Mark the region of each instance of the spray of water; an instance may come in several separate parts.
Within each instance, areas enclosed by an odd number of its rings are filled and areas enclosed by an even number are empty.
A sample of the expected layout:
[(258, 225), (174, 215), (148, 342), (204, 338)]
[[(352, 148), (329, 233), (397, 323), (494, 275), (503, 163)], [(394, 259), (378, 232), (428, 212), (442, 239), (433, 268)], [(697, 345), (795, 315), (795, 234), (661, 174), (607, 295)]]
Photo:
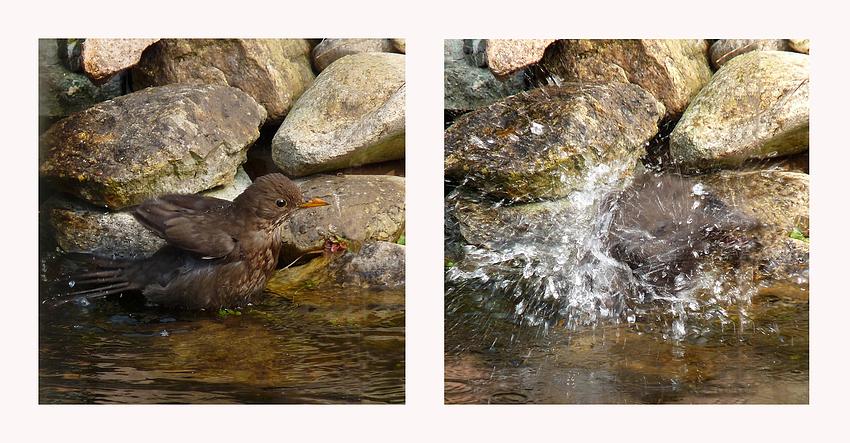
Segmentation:
[[(507, 209), (502, 202), (488, 202), (483, 196), (476, 201), (478, 208), (502, 213), (502, 224), (486, 233), (486, 240), (462, 247), (461, 260), (446, 271), (447, 293), (449, 299), (475, 293), (482, 298), (482, 306), (513, 307), (509, 315), (524, 324), (567, 327), (594, 326), (602, 322), (626, 323), (658, 331), (674, 339), (701, 333), (717, 324), (724, 324), (746, 315), (745, 309), (756, 289), (750, 272), (743, 270), (740, 259), (754, 243), (741, 238), (756, 222), (726, 207), (712, 196), (699, 184), (673, 178), (660, 178), (647, 174), (623, 191), (624, 183), (606, 184), (604, 166), (587, 174), (587, 185), (559, 202), (533, 203), (547, 211)], [(447, 197), (453, 242), (464, 236), (464, 212), (457, 209), (467, 197), (458, 188)]]

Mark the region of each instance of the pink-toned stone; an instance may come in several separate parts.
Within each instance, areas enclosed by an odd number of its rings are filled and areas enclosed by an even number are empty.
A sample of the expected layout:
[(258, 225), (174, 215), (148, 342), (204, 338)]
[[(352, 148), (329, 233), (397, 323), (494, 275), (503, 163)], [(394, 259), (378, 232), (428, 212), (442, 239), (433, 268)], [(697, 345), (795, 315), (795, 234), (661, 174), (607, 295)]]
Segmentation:
[(496, 78), (500, 80), (504, 80), (527, 66), (535, 63), (541, 59), (547, 46), (556, 40), (554, 39), (489, 39), (486, 52), (489, 68)]
[(122, 71), (133, 66), (138, 63), (145, 48), (159, 40), (158, 38), (148, 38), (144, 39), (85, 39), (82, 50), (82, 58), (85, 75), (97, 86), (105, 83)]

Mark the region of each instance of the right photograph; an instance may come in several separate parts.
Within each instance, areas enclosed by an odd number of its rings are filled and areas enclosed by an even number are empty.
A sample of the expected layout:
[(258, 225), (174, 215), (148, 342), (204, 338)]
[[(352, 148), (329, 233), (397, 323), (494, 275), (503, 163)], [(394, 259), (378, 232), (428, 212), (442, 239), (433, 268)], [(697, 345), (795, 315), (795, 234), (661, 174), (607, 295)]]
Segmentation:
[(444, 167), (445, 221), (444, 400), (446, 404), (809, 404), (809, 39), (739, 40), (683, 40), (456, 39), (444, 41)]

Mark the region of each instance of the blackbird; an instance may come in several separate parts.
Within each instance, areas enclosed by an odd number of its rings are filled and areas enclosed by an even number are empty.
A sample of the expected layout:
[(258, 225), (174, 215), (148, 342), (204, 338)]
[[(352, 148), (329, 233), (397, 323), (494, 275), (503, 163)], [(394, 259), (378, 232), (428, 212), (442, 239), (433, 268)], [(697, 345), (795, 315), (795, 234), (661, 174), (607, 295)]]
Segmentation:
[(747, 256), (760, 246), (752, 237), (752, 232), (760, 226), (759, 221), (726, 205), (717, 197), (685, 179), (670, 175), (656, 176), (650, 172), (637, 177), (632, 185), (621, 194), (615, 206), (608, 239), (611, 256), (629, 266), (637, 277), (654, 287), (668, 290), (673, 292), (687, 282), (697, 269), (701, 258), (713, 252), (720, 252), (723, 258), (735, 262)]
[(219, 309), (246, 306), (262, 292), (277, 264), (282, 242), (279, 230), (284, 221), (297, 209), (328, 205), (319, 198), (306, 199), (290, 180), (281, 174), (269, 174), (259, 178), (233, 201), (195, 195), (167, 195), (143, 202), (135, 208), (134, 215), (139, 222), (169, 243), (147, 259), (112, 259), (88, 256), (84, 260), (101, 268), (71, 277), (73, 287), (90, 287), (64, 295), (61, 301), (68, 301), (81, 297), (100, 297), (130, 291), (141, 291), (148, 301), (161, 305), (194, 309)]

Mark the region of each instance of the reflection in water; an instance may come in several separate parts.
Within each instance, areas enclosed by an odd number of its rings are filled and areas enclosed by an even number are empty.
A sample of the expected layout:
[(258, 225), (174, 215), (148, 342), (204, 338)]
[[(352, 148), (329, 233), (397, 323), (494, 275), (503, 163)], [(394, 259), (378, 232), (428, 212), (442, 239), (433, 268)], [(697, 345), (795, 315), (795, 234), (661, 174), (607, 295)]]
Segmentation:
[[(261, 304), (230, 313), (169, 311), (117, 301), (102, 301), (85, 308), (69, 304), (52, 309), (42, 308), (39, 319), (39, 403), (303, 403), (326, 404), (355, 403), (404, 403), (404, 290), (349, 289), (343, 298), (351, 303), (328, 306), (311, 304), (310, 299), (340, 298), (340, 293), (326, 294), (304, 291), (297, 295), (303, 301), (294, 303), (282, 297), (267, 295)], [(370, 299), (370, 306), (362, 306), (356, 301)]]
[(809, 403), (808, 303), (787, 303), (779, 301), (752, 306), (746, 314), (729, 323), (718, 322), (705, 328), (702, 334), (674, 340), (660, 332), (634, 324), (601, 323), (593, 327), (536, 327), (524, 325), (469, 302), (473, 295), (447, 297), (446, 337), (445, 402), (449, 404), (516, 403), (598, 403), (617, 404), (698, 403)]

